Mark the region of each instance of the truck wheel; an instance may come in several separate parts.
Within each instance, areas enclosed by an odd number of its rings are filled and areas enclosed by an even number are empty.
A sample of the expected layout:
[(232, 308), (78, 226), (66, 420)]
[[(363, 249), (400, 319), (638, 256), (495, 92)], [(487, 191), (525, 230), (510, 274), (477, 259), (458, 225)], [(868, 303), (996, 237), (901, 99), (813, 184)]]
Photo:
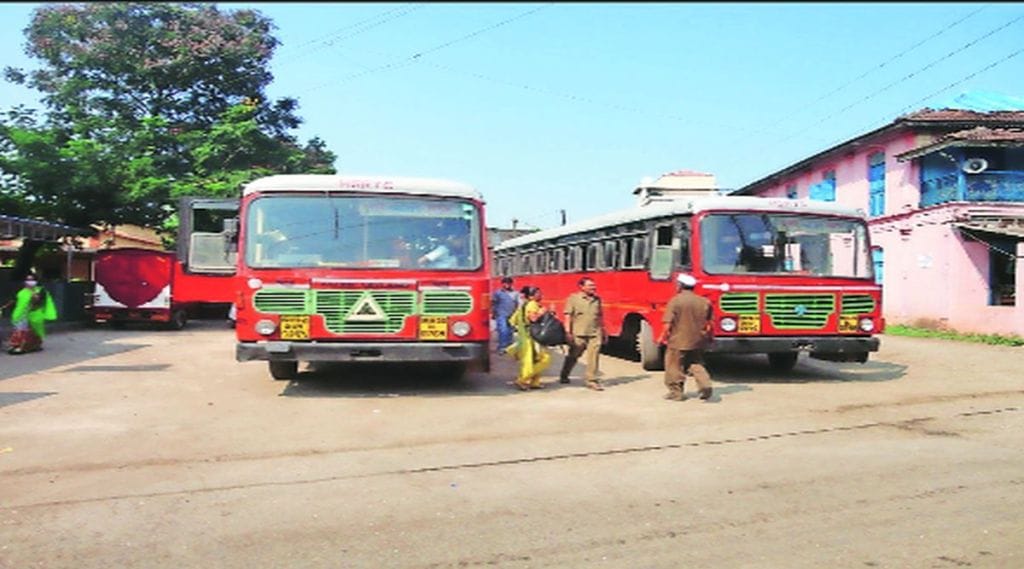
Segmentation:
[(188, 318), (186, 311), (181, 309), (173, 311), (171, 315), (170, 326), (173, 330), (180, 330), (184, 328), (187, 322)]
[(646, 371), (660, 371), (664, 369), (664, 355), (663, 348), (654, 340), (652, 327), (646, 320), (642, 320), (637, 335), (636, 342), (642, 368)]
[(799, 354), (796, 352), (774, 352), (767, 354), (770, 367), (775, 371), (782, 372), (787, 372), (793, 369), (797, 362)]
[(293, 380), (297, 375), (298, 365), (298, 361), (269, 361), (269, 370), (272, 377), (276, 380)]

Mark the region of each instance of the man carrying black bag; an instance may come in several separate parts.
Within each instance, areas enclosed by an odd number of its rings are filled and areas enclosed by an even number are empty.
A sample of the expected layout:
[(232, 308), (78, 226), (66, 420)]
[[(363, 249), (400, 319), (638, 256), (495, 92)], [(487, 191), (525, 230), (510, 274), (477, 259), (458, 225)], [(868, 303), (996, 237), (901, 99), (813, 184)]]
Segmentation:
[(569, 384), (569, 375), (580, 356), (584, 356), (586, 388), (598, 391), (605, 390), (598, 378), (599, 353), (602, 345), (607, 342), (607, 333), (604, 325), (602, 305), (600, 297), (596, 295), (596, 283), (591, 277), (583, 277), (577, 282), (580, 290), (567, 297), (564, 312), (566, 319), (566, 342), (569, 348), (560, 373), (560, 383)]

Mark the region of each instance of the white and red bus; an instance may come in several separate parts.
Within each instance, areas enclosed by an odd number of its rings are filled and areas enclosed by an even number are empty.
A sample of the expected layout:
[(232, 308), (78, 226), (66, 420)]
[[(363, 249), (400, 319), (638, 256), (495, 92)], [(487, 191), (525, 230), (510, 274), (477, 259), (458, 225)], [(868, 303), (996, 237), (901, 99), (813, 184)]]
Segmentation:
[(883, 325), (880, 287), (874, 280), (868, 227), (862, 212), (829, 202), (741, 196), (710, 196), (659, 202), (506, 240), (494, 249), (495, 276), (513, 276), (519, 284), (538, 285), (559, 308), (583, 275), (594, 278), (604, 305), (608, 333), (635, 350), (645, 370), (663, 369), (663, 346), (658, 345), (664, 307), (675, 291), (674, 275), (687, 271), (698, 279), (697, 293), (713, 301), (715, 337), (711, 353), (764, 353), (775, 370), (791, 370), (801, 352), (822, 360), (865, 362), (878, 347)]
[(135, 248), (121, 248), (98, 251), (92, 269), (95, 290), (85, 309), (95, 322), (118, 326), (128, 323), (148, 322), (165, 324), (176, 331), (184, 328), (190, 316), (198, 316), (207, 308), (220, 308), (225, 312), (234, 299), (235, 280), (233, 274), (194, 274), (187, 272), (174, 252)]
[(237, 361), (266, 360), (274, 379), (292, 379), (297, 375), (299, 362), (320, 361), (356, 362), (375, 361), (451, 364), (451, 368), (489, 370), (489, 261), (486, 251), (484, 203), (479, 192), (465, 184), (437, 179), (335, 175), (275, 175), (253, 181), (242, 190), (238, 227), (227, 227), (227, 247), (236, 250), (238, 289), (235, 304)]

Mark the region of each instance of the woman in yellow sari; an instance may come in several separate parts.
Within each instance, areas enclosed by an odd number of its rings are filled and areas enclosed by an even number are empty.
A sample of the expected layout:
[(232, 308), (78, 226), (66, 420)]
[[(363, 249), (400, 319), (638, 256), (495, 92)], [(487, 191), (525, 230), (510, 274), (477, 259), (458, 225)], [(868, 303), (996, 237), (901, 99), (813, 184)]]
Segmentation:
[(548, 310), (541, 305), (542, 294), (539, 288), (531, 286), (526, 286), (520, 291), (525, 301), (518, 310), (513, 313), (509, 320), (516, 330), (517, 334), (516, 342), (507, 349), (507, 353), (517, 358), (519, 362), (519, 375), (514, 384), (519, 390), (539, 389), (544, 387), (540, 380), (540, 375), (549, 365), (551, 357), (548, 351), (533, 340), (529, 332), (529, 326)]

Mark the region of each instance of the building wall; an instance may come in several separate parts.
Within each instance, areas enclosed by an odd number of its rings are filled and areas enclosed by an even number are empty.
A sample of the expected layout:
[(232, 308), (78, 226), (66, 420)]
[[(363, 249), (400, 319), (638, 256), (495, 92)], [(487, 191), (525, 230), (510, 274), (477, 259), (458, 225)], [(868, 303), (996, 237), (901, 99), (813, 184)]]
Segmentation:
[[(931, 137), (909, 133), (891, 133), (885, 136), (824, 158), (802, 170), (759, 188), (754, 195), (786, 197), (788, 188), (795, 183), (798, 198), (807, 198), (809, 187), (822, 181), (825, 172), (834, 170), (836, 181), (836, 202), (869, 212), (870, 189), (868, 178), (869, 157), (880, 150), (885, 152), (885, 195), (884, 214), (871, 218), (869, 224), (873, 245), (883, 250), (883, 310), (887, 323), (949, 328), (964, 332), (1024, 335), (1024, 261), (1016, 264), (1016, 306), (989, 306), (989, 249), (985, 244), (966, 238), (951, 224), (979, 207), (986, 212), (1024, 217), (1024, 204), (947, 204), (920, 209), (920, 174), (918, 161), (899, 162), (893, 156), (927, 143)], [(1018, 260), (1022, 246), (1018, 243)]]

